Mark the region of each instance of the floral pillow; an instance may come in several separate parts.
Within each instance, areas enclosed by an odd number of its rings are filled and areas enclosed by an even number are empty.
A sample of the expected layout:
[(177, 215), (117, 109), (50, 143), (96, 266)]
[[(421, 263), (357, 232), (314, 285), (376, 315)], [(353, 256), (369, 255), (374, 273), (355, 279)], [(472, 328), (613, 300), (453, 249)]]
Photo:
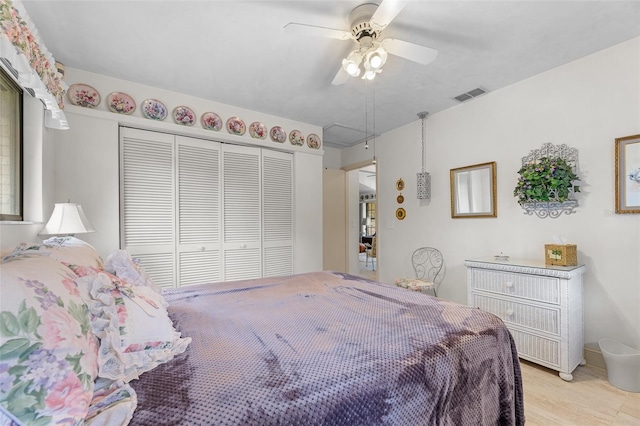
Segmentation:
[(113, 274), (137, 286), (141, 285), (149, 287), (158, 293), (161, 293), (161, 288), (157, 286), (142, 267), (134, 261), (126, 250), (116, 250), (108, 256), (104, 264), (105, 271)]
[[(160, 364), (172, 360), (174, 356), (185, 351), (192, 338), (181, 338), (180, 333), (176, 332), (166, 310), (167, 304), (163, 297), (148, 287), (135, 285), (105, 271), (86, 275), (76, 280), (82, 296), (91, 311), (91, 325), (95, 335), (100, 339), (98, 376), (128, 382), (139, 377), (143, 372), (151, 370)], [(84, 268), (76, 269), (78, 276), (91, 272)]]
[(94, 247), (84, 241), (70, 236), (65, 237), (53, 237), (46, 240), (41, 244), (33, 243), (23, 243), (17, 246), (12, 253), (4, 258), (6, 260), (16, 257), (34, 254), (39, 255), (46, 255), (51, 257), (58, 261), (66, 264), (93, 267), (100, 269), (104, 268), (103, 260)]
[(0, 265), (0, 406), (23, 424), (80, 424), (87, 413), (98, 371), (97, 358), (98, 347), (90, 326), (88, 310), (80, 296), (74, 280), (75, 276), (71, 270), (48, 256), (13, 257)]

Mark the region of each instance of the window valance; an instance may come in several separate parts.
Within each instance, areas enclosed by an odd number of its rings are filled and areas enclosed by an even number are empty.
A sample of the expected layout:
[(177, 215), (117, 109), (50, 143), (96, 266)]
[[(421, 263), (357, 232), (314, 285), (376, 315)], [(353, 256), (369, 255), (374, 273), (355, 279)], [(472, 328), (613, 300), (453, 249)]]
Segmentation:
[(68, 129), (68, 124), (64, 112), (64, 94), (67, 87), (58, 71), (53, 57), (40, 38), (35, 27), (29, 18), (20, 0), (0, 0), (0, 27), (2, 31), (0, 38), (0, 58), (3, 64), (16, 78), (18, 84), (43, 102), (45, 109), (45, 126), (58, 129)]

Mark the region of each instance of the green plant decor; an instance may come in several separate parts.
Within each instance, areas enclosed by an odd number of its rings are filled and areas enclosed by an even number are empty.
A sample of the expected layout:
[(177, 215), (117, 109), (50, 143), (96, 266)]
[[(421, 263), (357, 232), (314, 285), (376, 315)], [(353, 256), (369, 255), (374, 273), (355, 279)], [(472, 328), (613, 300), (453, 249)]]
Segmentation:
[(580, 191), (579, 186), (573, 183), (580, 180), (569, 163), (562, 158), (543, 157), (538, 160), (524, 165), (518, 172), (520, 176), (514, 191), (514, 196), (518, 198), (518, 203), (521, 205), (534, 202), (562, 202), (573, 199), (573, 194)]

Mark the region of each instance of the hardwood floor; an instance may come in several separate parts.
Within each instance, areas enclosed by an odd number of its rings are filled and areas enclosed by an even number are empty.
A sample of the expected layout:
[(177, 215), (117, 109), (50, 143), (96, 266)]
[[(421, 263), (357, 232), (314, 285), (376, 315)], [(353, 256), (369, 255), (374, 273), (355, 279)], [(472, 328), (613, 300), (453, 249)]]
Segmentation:
[(593, 425), (640, 426), (640, 393), (626, 392), (615, 387), (608, 382), (606, 370), (588, 365), (578, 367), (573, 373), (574, 379), (570, 382), (566, 382), (559, 377), (557, 372), (526, 361), (521, 360), (521, 366), (523, 378), (526, 425), (572, 425), (589, 426)]

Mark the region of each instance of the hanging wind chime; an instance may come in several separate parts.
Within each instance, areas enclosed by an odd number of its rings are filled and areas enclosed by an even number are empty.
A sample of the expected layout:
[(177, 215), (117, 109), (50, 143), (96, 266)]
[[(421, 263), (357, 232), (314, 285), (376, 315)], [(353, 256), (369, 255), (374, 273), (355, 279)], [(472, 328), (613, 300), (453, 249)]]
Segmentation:
[(425, 123), (428, 113), (429, 112), (421, 112), (416, 115), (421, 119), (422, 123), (422, 157), (421, 155), (422, 163), (422, 171), (419, 173), (417, 173), (417, 198), (420, 200), (429, 200), (431, 196), (431, 190), (430, 185), (431, 181), (429, 173), (425, 171), (426, 166), (425, 151)]

